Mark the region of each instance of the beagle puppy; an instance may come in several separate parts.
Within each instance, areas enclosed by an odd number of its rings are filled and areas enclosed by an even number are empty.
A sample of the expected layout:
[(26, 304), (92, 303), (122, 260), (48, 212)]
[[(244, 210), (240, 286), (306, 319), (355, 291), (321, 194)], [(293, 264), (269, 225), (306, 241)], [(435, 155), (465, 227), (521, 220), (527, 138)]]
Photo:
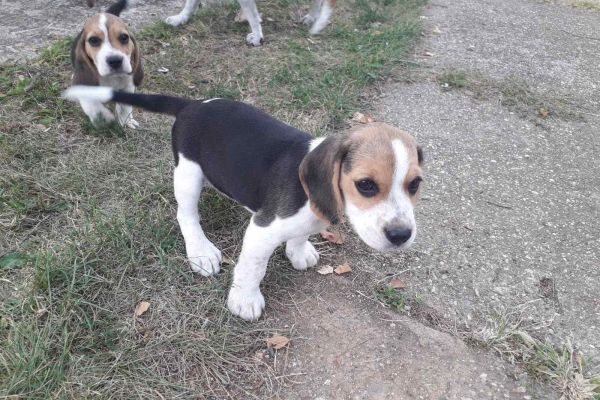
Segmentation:
[[(302, 20), (306, 25), (312, 25), (310, 32), (313, 36), (319, 34), (327, 25), (331, 16), (337, 0), (314, 0), (311, 10)], [(261, 24), (262, 22), (260, 15), (257, 9), (255, 0), (238, 0), (244, 16), (248, 21), (251, 29), (251, 31), (246, 37), (247, 44), (253, 46), (260, 46), (263, 41), (263, 36)], [(166, 18), (165, 22), (173, 26), (178, 26), (187, 22), (194, 13), (202, 0), (186, 0), (185, 5), (179, 14)]]
[[(77, 36), (71, 48), (71, 59), (73, 70), (72, 85), (81, 85), (106, 86), (119, 90), (134, 92), (136, 88), (141, 85), (143, 78), (143, 72), (140, 54), (138, 46), (125, 23), (119, 16), (122, 11), (128, 7), (128, 0), (121, 0), (109, 7), (105, 13), (101, 13), (90, 18), (86, 22), (83, 29)], [(84, 112), (93, 123), (104, 121), (111, 122), (115, 120), (115, 116), (100, 102), (83, 100), (80, 104)], [(119, 123), (134, 129), (139, 127), (139, 123), (132, 118), (132, 106), (118, 104), (115, 108), (116, 117)]]
[(281, 243), (286, 242), (286, 255), (295, 269), (304, 270), (317, 264), (320, 257), (308, 238), (347, 217), (359, 237), (369, 246), (380, 251), (398, 251), (408, 248), (416, 237), (416, 224), (413, 210), (417, 201), (422, 177), (422, 154), (413, 137), (401, 130), (383, 123), (369, 124), (346, 135), (317, 138), (283, 123), (245, 103), (222, 99), (196, 101), (167, 96), (135, 94), (104, 88), (79, 86), (68, 89), (62, 96), (73, 101), (118, 102), (177, 117), (172, 128), (172, 146), (175, 160), (174, 179), (174, 193), (178, 204), (177, 217), (184, 240), (188, 259), (194, 271), (206, 276), (218, 273), (222, 259), (221, 253), (206, 236), (200, 224), (198, 203), (204, 183), (210, 183), (215, 189), (246, 207), (253, 214), (244, 236), (241, 253), (235, 267), (227, 304), (232, 313), (246, 320), (258, 320), (266, 303), (259, 287), (264, 276), (270, 256)]

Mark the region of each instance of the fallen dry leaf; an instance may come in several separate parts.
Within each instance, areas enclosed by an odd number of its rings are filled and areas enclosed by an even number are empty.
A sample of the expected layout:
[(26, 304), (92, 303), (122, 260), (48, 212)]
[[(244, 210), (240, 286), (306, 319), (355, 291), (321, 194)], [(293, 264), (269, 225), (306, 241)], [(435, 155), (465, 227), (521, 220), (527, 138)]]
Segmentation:
[(345, 263), (341, 265), (340, 265), (334, 269), (334, 272), (339, 275), (347, 273), (352, 271), (351, 267), (347, 264), (349, 263)]
[(336, 231), (332, 232), (327, 230), (320, 233), (322, 237), (326, 240), (335, 244), (343, 244), (345, 241), (345, 236), (342, 232)]
[(274, 335), (274, 336), (266, 340), (267, 344), (267, 346), (276, 350), (280, 349), (287, 346), (289, 344), (290, 340), (290, 339), (284, 336), (276, 335)]
[(376, 120), (372, 117), (368, 115), (364, 114), (360, 112), (355, 112), (352, 118), (352, 120), (363, 124), (371, 123), (375, 121)]
[(141, 301), (136, 307), (135, 311), (135, 315), (136, 317), (140, 317), (142, 315), (147, 312), (150, 306), (150, 303), (145, 301)]
[(389, 284), (390, 286), (391, 287), (395, 289), (402, 289), (406, 288), (406, 284), (401, 280), (397, 278), (395, 278), (391, 280)]
[(334, 268), (332, 266), (328, 265), (321, 267), (317, 272), (322, 275), (326, 275), (331, 274), (334, 272)]

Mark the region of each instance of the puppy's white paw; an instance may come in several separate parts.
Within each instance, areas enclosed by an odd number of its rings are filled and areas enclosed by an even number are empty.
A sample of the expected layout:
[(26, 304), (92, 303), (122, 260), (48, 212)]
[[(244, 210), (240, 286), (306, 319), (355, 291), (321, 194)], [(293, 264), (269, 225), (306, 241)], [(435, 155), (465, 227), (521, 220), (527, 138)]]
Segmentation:
[(319, 255), (317, 251), (314, 247), (310, 242), (306, 241), (302, 245), (296, 246), (286, 246), (286, 255), (292, 264), (293, 268), (297, 270), (305, 270), (311, 267), (316, 266), (319, 260)]
[(247, 44), (253, 46), (258, 47), (256, 46), (261, 46), (263, 42), (263, 37), (260, 35), (255, 35), (255, 34), (251, 32), (246, 36), (246, 40)]
[(306, 25), (311, 25), (314, 23), (315, 19), (311, 14), (306, 14), (303, 18), (302, 16), (301, 22)]
[(166, 23), (170, 25), (175, 27), (183, 24), (187, 22), (189, 18), (184, 15), (178, 14), (176, 15), (167, 17), (165, 20)]
[(231, 313), (247, 321), (255, 321), (260, 317), (265, 306), (265, 301), (263, 296), (258, 288), (251, 290), (245, 290), (239, 287), (232, 286), (228, 296), (227, 305)]
[(187, 256), (193, 271), (199, 273), (204, 276), (208, 276), (216, 274), (220, 271), (220, 266), (222, 259), (221, 253), (209, 240), (199, 240), (193, 243), (186, 243), (186, 248)]
[(101, 109), (95, 116), (92, 121), (93, 125), (97, 127), (100, 127), (106, 125), (112, 124), (116, 119), (114, 115), (107, 109)]
[(130, 117), (126, 123), (126, 126), (132, 129), (138, 129), (140, 125), (139, 124), (135, 119), (131, 118)]

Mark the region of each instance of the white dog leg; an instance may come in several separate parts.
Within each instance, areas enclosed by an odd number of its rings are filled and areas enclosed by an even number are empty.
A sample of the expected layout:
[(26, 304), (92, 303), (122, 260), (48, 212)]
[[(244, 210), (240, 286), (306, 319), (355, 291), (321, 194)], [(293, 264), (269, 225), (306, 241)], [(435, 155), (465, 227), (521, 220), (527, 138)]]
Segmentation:
[(304, 270), (316, 266), (319, 260), (319, 256), (317, 251), (314, 247), (308, 240), (308, 236), (303, 236), (297, 238), (291, 239), (286, 242), (286, 255), (296, 270)]
[(96, 125), (100, 122), (108, 123), (112, 123), (115, 119), (113, 115), (102, 103), (93, 101), (80, 100), (80, 104), (84, 112), (89, 118), (94, 125)]
[(257, 320), (261, 315), (265, 305), (264, 297), (260, 291), (259, 286), (265, 274), (269, 258), (278, 245), (283, 241), (280, 237), (278, 230), (272, 227), (261, 227), (251, 221), (245, 233), (241, 254), (234, 270), (233, 282), (229, 294), (227, 304), (230, 311), (235, 315), (247, 320)]
[(333, 10), (328, 0), (315, 0), (315, 5), (318, 11), (316, 14), (313, 14), (314, 18), (313, 17), (314, 23), (310, 30), (310, 34), (315, 35), (320, 34), (324, 28), (328, 25), (330, 17), (331, 17)]
[(189, 20), (196, 10), (200, 4), (200, 0), (187, 0), (184, 7), (179, 14), (172, 16), (167, 17), (165, 20), (166, 23), (173, 26), (178, 26), (185, 23)]
[[(132, 129), (136, 129), (139, 128), (139, 124), (132, 116), (133, 106), (116, 103), (115, 110), (116, 116), (119, 122), (122, 126), (126, 126)], [(127, 92), (134, 93), (135, 91), (135, 86), (132, 84), (125, 89)]]
[(206, 276), (212, 275), (219, 272), (222, 258), (221, 253), (205, 235), (200, 224), (200, 217), (198, 211), (198, 203), (202, 189), (203, 179), (203, 172), (198, 164), (185, 158), (181, 153), (179, 156), (179, 162), (174, 172), (174, 192), (178, 205), (177, 218), (185, 243), (187, 256), (191, 266), (192, 270)]
[(263, 36), (261, 24), (261, 18), (258, 12), (256, 5), (255, 0), (238, 0), (243, 12), (249, 23), (252, 32), (247, 35), (246, 40), (247, 44), (254, 46), (260, 46), (263, 40)]

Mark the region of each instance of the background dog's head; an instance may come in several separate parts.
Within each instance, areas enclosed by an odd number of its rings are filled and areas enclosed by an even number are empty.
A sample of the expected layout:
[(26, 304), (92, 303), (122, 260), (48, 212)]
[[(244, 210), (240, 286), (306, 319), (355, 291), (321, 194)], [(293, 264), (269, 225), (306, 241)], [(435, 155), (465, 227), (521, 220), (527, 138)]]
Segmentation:
[(137, 44), (123, 20), (116, 16), (108, 13), (103, 13), (92, 17), (87, 20), (82, 31), (76, 39), (72, 49), (72, 57), (74, 68), (74, 84), (98, 84), (99, 77), (104, 77), (112, 75), (132, 74), (136, 87), (141, 81), (142, 77), (141, 60)]
[(359, 236), (366, 244), (380, 251), (401, 250), (411, 246), (416, 234), (416, 224), (413, 210), (418, 198), (420, 181), (422, 181), (422, 154), (413, 137), (398, 129), (386, 124), (374, 123), (361, 128), (343, 137), (330, 137), (325, 140), (305, 157), (300, 167), (300, 179), (309, 198), (312, 210), (321, 218), (333, 224), (340, 222), (345, 214)]

